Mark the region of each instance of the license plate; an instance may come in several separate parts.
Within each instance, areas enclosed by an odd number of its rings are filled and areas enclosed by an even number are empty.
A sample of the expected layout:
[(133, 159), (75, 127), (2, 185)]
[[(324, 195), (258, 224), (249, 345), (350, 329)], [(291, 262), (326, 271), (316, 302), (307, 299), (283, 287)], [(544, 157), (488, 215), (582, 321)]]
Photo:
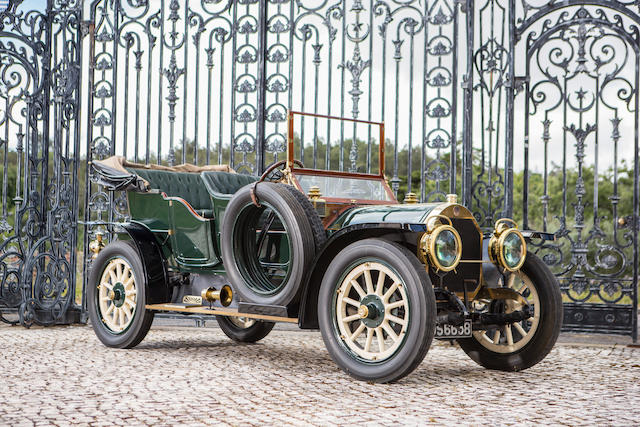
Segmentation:
[(451, 339), (454, 338), (466, 338), (471, 337), (472, 331), (472, 326), (471, 319), (465, 319), (464, 323), (461, 325), (440, 324), (436, 325), (435, 338)]

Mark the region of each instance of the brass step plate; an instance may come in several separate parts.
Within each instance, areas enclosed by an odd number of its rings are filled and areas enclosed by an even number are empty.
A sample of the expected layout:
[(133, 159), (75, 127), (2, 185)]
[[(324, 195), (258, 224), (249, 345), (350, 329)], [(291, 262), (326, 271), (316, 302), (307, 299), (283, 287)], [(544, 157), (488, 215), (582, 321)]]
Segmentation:
[(145, 308), (149, 310), (173, 312), (179, 312), (193, 314), (201, 314), (225, 316), (230, 316), (250, 318), (275, 322), (298, 323), (298, 318), (291, 318), (275, 316), (247, 313), (240, 313), (236, 310), (215, 308), (209, 308), (205, 306), (193, 307), (176, 305), (178, 304), (164, 303), (166, 304), (156, 304), (146, 305)]

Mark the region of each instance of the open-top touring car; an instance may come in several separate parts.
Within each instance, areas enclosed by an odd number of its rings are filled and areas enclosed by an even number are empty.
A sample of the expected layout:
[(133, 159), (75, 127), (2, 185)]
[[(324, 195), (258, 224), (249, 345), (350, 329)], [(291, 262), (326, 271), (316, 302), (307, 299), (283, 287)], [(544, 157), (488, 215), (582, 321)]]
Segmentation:
[(361, 380), (384, 382), (396, 380), (412, 372), (425, 356), (434, 338), (455, 339), (472, 360), (489, 369), (521, 370), (540, 362), (554, 346), (562, 322), (562, 304), (557, 280), (541, 260), (527, 249), (526, 238), (553, 238), (543, 233), (519, 230), (512, 219), (499, 219), (492, 230), (483, 232), (471, 212), (449, 194), (445, 203), (398, 203), (384, 177), (384, 124), (365, 122), (380, 127), (379, 173), (375, 174), (351, 173), (309, 169), (293, 158), (293, 119), (297, 113), (289, 112), (288, 158), (270, 167), (260, 178), (235, 173), (228, 168), (185, 165), (175, 168), (129, 164), (120, 157), (93, 163), (94, 179), (110, 190), (127, 190), (130, 221), (119, 225), (119, 238), (105, 247), (96, 240), (91, 245), (96, 254), (89, 277), (88, 306), (91, 322), (99, 339), (109, 347), (131, 348), (146, 336), (155, 312), (214, 314), (224, 334), (237, 341), (254, 342), (264, 338), (278, 321), (296, 323), (302, 328), (320, 329), (329, 354), (344, 371)]

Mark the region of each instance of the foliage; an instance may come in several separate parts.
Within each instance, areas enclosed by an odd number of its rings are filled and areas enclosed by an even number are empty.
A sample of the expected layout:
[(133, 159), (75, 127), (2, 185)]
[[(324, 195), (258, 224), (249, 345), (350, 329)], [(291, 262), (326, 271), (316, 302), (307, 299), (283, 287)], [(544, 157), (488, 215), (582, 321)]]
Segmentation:
[[(561, 227), (560, 218), (563, 214), (563, 206), (567, 206), (565, 214), (566, 228), (572, 229), (574, 225), (574, 207), (577, 203), (576, 186), (579, 171), (572, 169), (563, 171), (561, 166), (552, 164), (548, 173), (546, 182), (548, 201), (548, 211), (546, 229), (553, 232)], [(542, 200), (545, 195), (543, 173), (529, 173), (528, 196), (528, 229), (545, 229)], [(614, 192), (614, 170), (610, 168), (598, 173), (597, 216), (602, 224), (611, 223), (616, 217), (612, 200)], [(633, 213), (633, 166), (623, 159), (617, 170), (618, 217)], [(1, 188), (6, 198), (9, 222), (13, 224), (14, 200), (16, 193), (17, 155), (15, 151), (8, 151), (7, 180)], [(356, 168), (358, 172), (367, 172), (367, 153), (370, 153), (370, 170), (375, 173), (378, 168), (378, 141), (357, 140), (357, 154)], [(594, 224), (594, 185), (595, 169), (593, 165), (583, 167), (582, 177), (586, 191), (582, 201), (585, 206), (585, 224)], [(429, 156), (422, 157), (420, 147), (413, 147), (411, 155), (411, 190), (421, 196), (421, 162), (426, 166), (435, 159)], [(408, 189), (408, 168), (409, 152), (405, 146), (397, 150), (399, 187), (398, 199), (402, 201)], [(514, 173), (514, 217), (521, 225), (523, 220), (524, 171)], [(79, 218), (84, 218), (84, 199), (86, 191), (86, 160), (82, 157), (78, 162)], [(393, 143), (386, 140), (385, 171), (386, 178), (392, 180), (396, 154)], [(316, 148), (317, 156), (315, 167), (322, 169), (326, 167), (326, 144), (318, 139)], [(343, 170), (349, 170), (351, 166), (350, 156), (352, 148), (352, 140), (347, 138), (342, 146)], [(339, 169), (341, 146), (337, 143), (333, 143), (330, 152), (330, 165), (333, 170)], [(303, 163), (309, 167), (313, 167), (314, 148), (312, 144), (305, 144)], [(473, 153), (473, 177), (479, 176), (483, 170), (479, 153)], [(461, 155), (457, 150), (456, 193), (461, 194)], [(193, 161), (195, 148), (193, 141), (186, 141), (187, 161)], [(207, 158), (207, 149), (198, 145), (198, 163), (203, 164)], [(437, 189), (435, 181), (426, 180), (424, 190), (427, 195)], [(182, 144), (178, 144), (175, 153), (176, 163), (182, 162)], [(224, 146), (221, 155), (223, 162), (229, 162), (229, 148)], [(218, 159), (217, 147), (213, 147), (210, 156), (211, 163), (216, 163)], [(48, 167), (48, 175), (53, 177), (53, 156), (50, 152)], [(441, 182), (440, 192), (449, 193), (449, 180)], [(441, 159), (445, 165), (449, 163), (450, 152), (442, 154)], [(294, 149), (296, 153), (300, 152), (299, 139), (296, 135)], [(150, 162), (156, 163), (157, 157), (152, 152)], [(500, 175), (504, 172), (499, 169), (491, 172)], [(265, 161), (274, 160), (270, 154)], [(587, 234), (591, 228), (587, 227), (583, 234)]]

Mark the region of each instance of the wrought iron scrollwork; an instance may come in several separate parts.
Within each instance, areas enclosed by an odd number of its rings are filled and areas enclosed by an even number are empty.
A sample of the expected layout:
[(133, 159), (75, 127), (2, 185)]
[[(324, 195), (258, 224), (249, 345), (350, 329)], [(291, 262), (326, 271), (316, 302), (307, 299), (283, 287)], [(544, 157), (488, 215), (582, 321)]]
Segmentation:
[[(49, 2), (44, 10), (24, 10), (18, 1), (12, 1), (7, 9), (0, 14), (0, 116), (0, 148), (3, 167), (2, 208), (0, 219), (0, 320), (12, 323), (20, 322), (27, 327), (33, 323), (50, 324), (69, 321), (69, 314), (80, 311), (76, 299), (76, 257), (79, 139), (78, 119), (80, 100), (79, 89), (82, 9), (79, 1)], [(9, 194), (9, 169), (15, 172), (15, 194)]]
[[(523, 227), (536, 227), (555, 232), (558, 241), (536, 245), (536, 251), (558, 276), (566, 299), (565, 325), (572, 330), (625, 331), (635, 336), (638, 274), (638, 236), (626, 228), (627, 220), (638, 216), (638, 176), (629, 182), (626, 193), (630, 200), (621, 208), (620, 167), (638, 169), (638, 94), (637, 79), (639, 31), (637, 25), (637, 6), (622, 2), (595, 5), (567, 4), (561, 7), (552, 3), (535, 7), (524, 1), (523, 15), (517, 18), (517, 37), (523, 39), (529, 79), (526, 91), (525, 141), (530, 141), (531, 146), (525, 146), (525, 186), (534, 178), (530, 163), (541, 164), (543, 193), (538, 201), (525, 196), (523, 200)], [(528, 139), (533, 129), (540, 129), (540, 139)], [(561, 188), (551, 188), (557, 176), (562, 176)], [(603, 186), (609, 194), (606, 198), (599, 197)], [(529, 158), (529, 150), (542, 154)], [(628, 139), (621, 141), (623, 131)]]
[[(95, 0), (48, 0), (46, 11), (21, 10), (19, 0), (11, 0), (9, 8), (0, 14), (0, 159), (3, 165), (0, 193), (0, 310), (12, 309), (24, 323), (60, 322), (75, 306), (77, 218), (83, 212), (84, 284), (91, 261), (87, 248), (97, 232), (113, 239), (114, 226), (127, 219), (126, 195), (110, 193), (91, 181), (91, 168), (83, 168), (81, 155), (91, 161), (118, 154), (140, 163), (226, 163), (242, 173), (257, 174), (285, 153), (287, 109), (386, 122), (387, 172), (394, 192), (415, 192), (423, 202), (443, 200), (446, 193), (459, 193), (483, 227), (490, 227), (501, 216), (515, 216), (526, 227), (555, 231), (558, 241), (531, 245), (559, 277), (568, 305), (568, 324), (578, 329), (606, 328), (627, 333), (637, 322), (630, 312), (637, 307), (639, 202), (637, 81), (640, 7), (631, 0), (614, 1), (452, 0), (264, 0)], [(302, 121), (296, 130), (296, 156), (312, 167), (363, 172), (376, 171), (376, 134), (355, 125), (335, 125), (314, 117)], [(8, 164), (16, 164), (15, 187), (9, 171)], [(88, 57), (89, 70), (81, 70), (81, 56)], [(78, 174), (84, 174), (84, 188), (79, 192)], [(85, 96), (87, 111), (82, 115), (80, 97)], [(85, 34), (91, 42), (79, 43)]]

